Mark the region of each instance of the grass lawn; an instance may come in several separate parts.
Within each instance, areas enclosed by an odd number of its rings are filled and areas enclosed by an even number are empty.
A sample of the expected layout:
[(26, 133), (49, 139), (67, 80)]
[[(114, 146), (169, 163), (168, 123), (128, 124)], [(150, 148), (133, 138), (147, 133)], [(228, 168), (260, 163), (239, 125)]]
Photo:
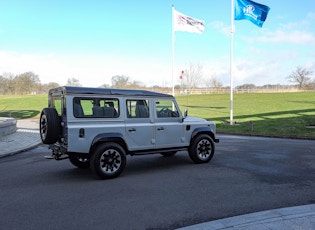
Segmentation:
[[(187, 106), (189, 115), (203, 118), (214, 121), (217, 125), (217, 133), (230, 133), (252, 135), (277, 136), (286, 137), (315, 139), (315, 92), (299, 92), (297, 93), (272, 93), (250, 94), (234, 94), (234, 121), (236, 124), (232, 126), (229, 125), (230, 115), (230, 94), (225, 94), (177, 96), (176, 98), (183, 112)], [(47, 107), (47, 95), (24, 95), (22, 96), (0, 96), (0, 117), (6, 117), (11, 116), (18, 119), (33, 118), (39, 118), (42, 108)], [(253, 121), (253, 130), (250, 130), (249, 122)]]
[[(213, 120), (217, 125), (217, 132), (226, 133), (236, 133), (250, 135), (280, 136), (283, 137), (308, 138), (315, 139), (315, 92), (300, 92), (296, 93), (278, 93), (244, 94), (234, 94), (233, 102), (234, 121), (237, 124), (230, 126), (230, 94), (178, 96), (177, 100), (180, 105), (182, 110), (187, 106), (189, 115), (201, 117), (209, 120)], [(253, 131), (250, 130), (249, 121), (253, 121)]]
[(0, 117), (6, 117), (10, 116), (16, 118), (16, 119), (35, 118), (39, 117), (41, 112), (44, 107), (47, 107), (48, 101), (48, 96), (46, 95), (22, 95), (20, 96), (0, 96)]

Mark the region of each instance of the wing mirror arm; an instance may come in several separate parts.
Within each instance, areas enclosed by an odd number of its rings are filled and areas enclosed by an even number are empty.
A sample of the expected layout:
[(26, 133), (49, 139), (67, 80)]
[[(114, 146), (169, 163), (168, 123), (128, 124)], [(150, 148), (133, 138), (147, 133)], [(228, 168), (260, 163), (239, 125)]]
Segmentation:
[(188, 115), (188, 110), (189, 109), (185, 108), (184, 115), (185, 119)]
[(182, 119), (182, 123), (184, 120), (188, 115), (188, 110), (189, 109), (185, 108), (184, 115)]

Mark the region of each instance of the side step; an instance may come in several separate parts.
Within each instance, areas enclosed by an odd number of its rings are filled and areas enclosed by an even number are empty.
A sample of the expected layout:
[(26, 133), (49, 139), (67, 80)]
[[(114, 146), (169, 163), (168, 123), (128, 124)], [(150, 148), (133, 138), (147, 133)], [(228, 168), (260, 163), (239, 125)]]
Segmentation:
[(175, 152), (182, 151), (186, 151), (189, 149), (186, 147), (178, 147), (178, 148), (162, 149), (150, 150), (146, 150), (131, 152), (130, 153), (131, 156), (136, 155), (143, 155), (152, 154), (163, 153), (177, 151)]
[(56, 159), (52, 156), (44, 156), (45, 159), (50, 159), (48, 160), (52, 159)]
[(56, 161), (67, 159), (70, 157), (66, 156), (62, 157), (55, 155), (56, 156), (52, 155), (50, 156), (45, 156), (44, 155), (45, 159), (52, 160), (58, 160)]

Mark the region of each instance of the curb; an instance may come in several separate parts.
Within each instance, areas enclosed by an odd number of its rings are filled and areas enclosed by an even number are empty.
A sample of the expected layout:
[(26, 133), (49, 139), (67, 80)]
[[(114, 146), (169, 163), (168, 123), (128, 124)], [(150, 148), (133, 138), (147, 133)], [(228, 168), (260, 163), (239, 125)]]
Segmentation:
[(17, 123), (17, 128), (16, 132), (8, 135), (2, 136), (0, 138), (0, 158), (17, 154), (34, 148), (38, 146), (42, 143), (41, 141), (37, 124), (37, 120), (33, 119), (28, 119), (30, 120), (18, 120)]
[(311, 204), (309, 205), (297, 206), (270, 210), (253, 213), (232, 217), (221, 219), (203, 223), (198, 224), (186, 227), (180, 228), (177, 230), (233, 230), (240, 229), (244, 230), (253, 229), (261, 230), (266, 229), (286, 229), (289, 225), (291, 229), (314, 229), (315, 225), (315, 204)]

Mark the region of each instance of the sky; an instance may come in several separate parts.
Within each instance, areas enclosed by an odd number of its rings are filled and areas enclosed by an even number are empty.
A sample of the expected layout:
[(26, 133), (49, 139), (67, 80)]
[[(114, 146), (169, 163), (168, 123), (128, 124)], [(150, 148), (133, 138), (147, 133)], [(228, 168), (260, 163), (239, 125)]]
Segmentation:
[[(231, 0), (161, 0), (157, 1), (99, 0), (82, 1), (78, 0), (9, 0), (0, 0), (0, 75), (7, 73), (19, 74), (31, 71), (38, 75), (42, 83), (56, 82), (64, 86), (69, 78), (77, 78), (82, 86), (97, 87), (103, 84), (111, 84), (111, 78), (116, 75), (123, 75), (147, 85), (172, 86), (172, 45), (174, 44), (174, 83), (180, 84), (179, 78), (181, 71), (188, 68), (190, 64), (202, 66), (204, 82), (214, 77), (225, 86), (230, 86), (230, 39), (231, 17)], [(298, 65), (315, 71), (315, 0), (294, 1), (282, 0), (258, 0), (257, 2), (271, 7), (268, 16), (262, 28), (256, 26), (248, 20), (234, 20), (235, 27), (233, 51), (234, 76), (233, 85), (252, 84), (258, 85), (275, 84), (291, 84), (287, 78)], [(174, 43), (172, 41), (172, 4), (174, 9), (186, 15), (205, 21), (205, 32), (201, 34), (176, 31)]]

